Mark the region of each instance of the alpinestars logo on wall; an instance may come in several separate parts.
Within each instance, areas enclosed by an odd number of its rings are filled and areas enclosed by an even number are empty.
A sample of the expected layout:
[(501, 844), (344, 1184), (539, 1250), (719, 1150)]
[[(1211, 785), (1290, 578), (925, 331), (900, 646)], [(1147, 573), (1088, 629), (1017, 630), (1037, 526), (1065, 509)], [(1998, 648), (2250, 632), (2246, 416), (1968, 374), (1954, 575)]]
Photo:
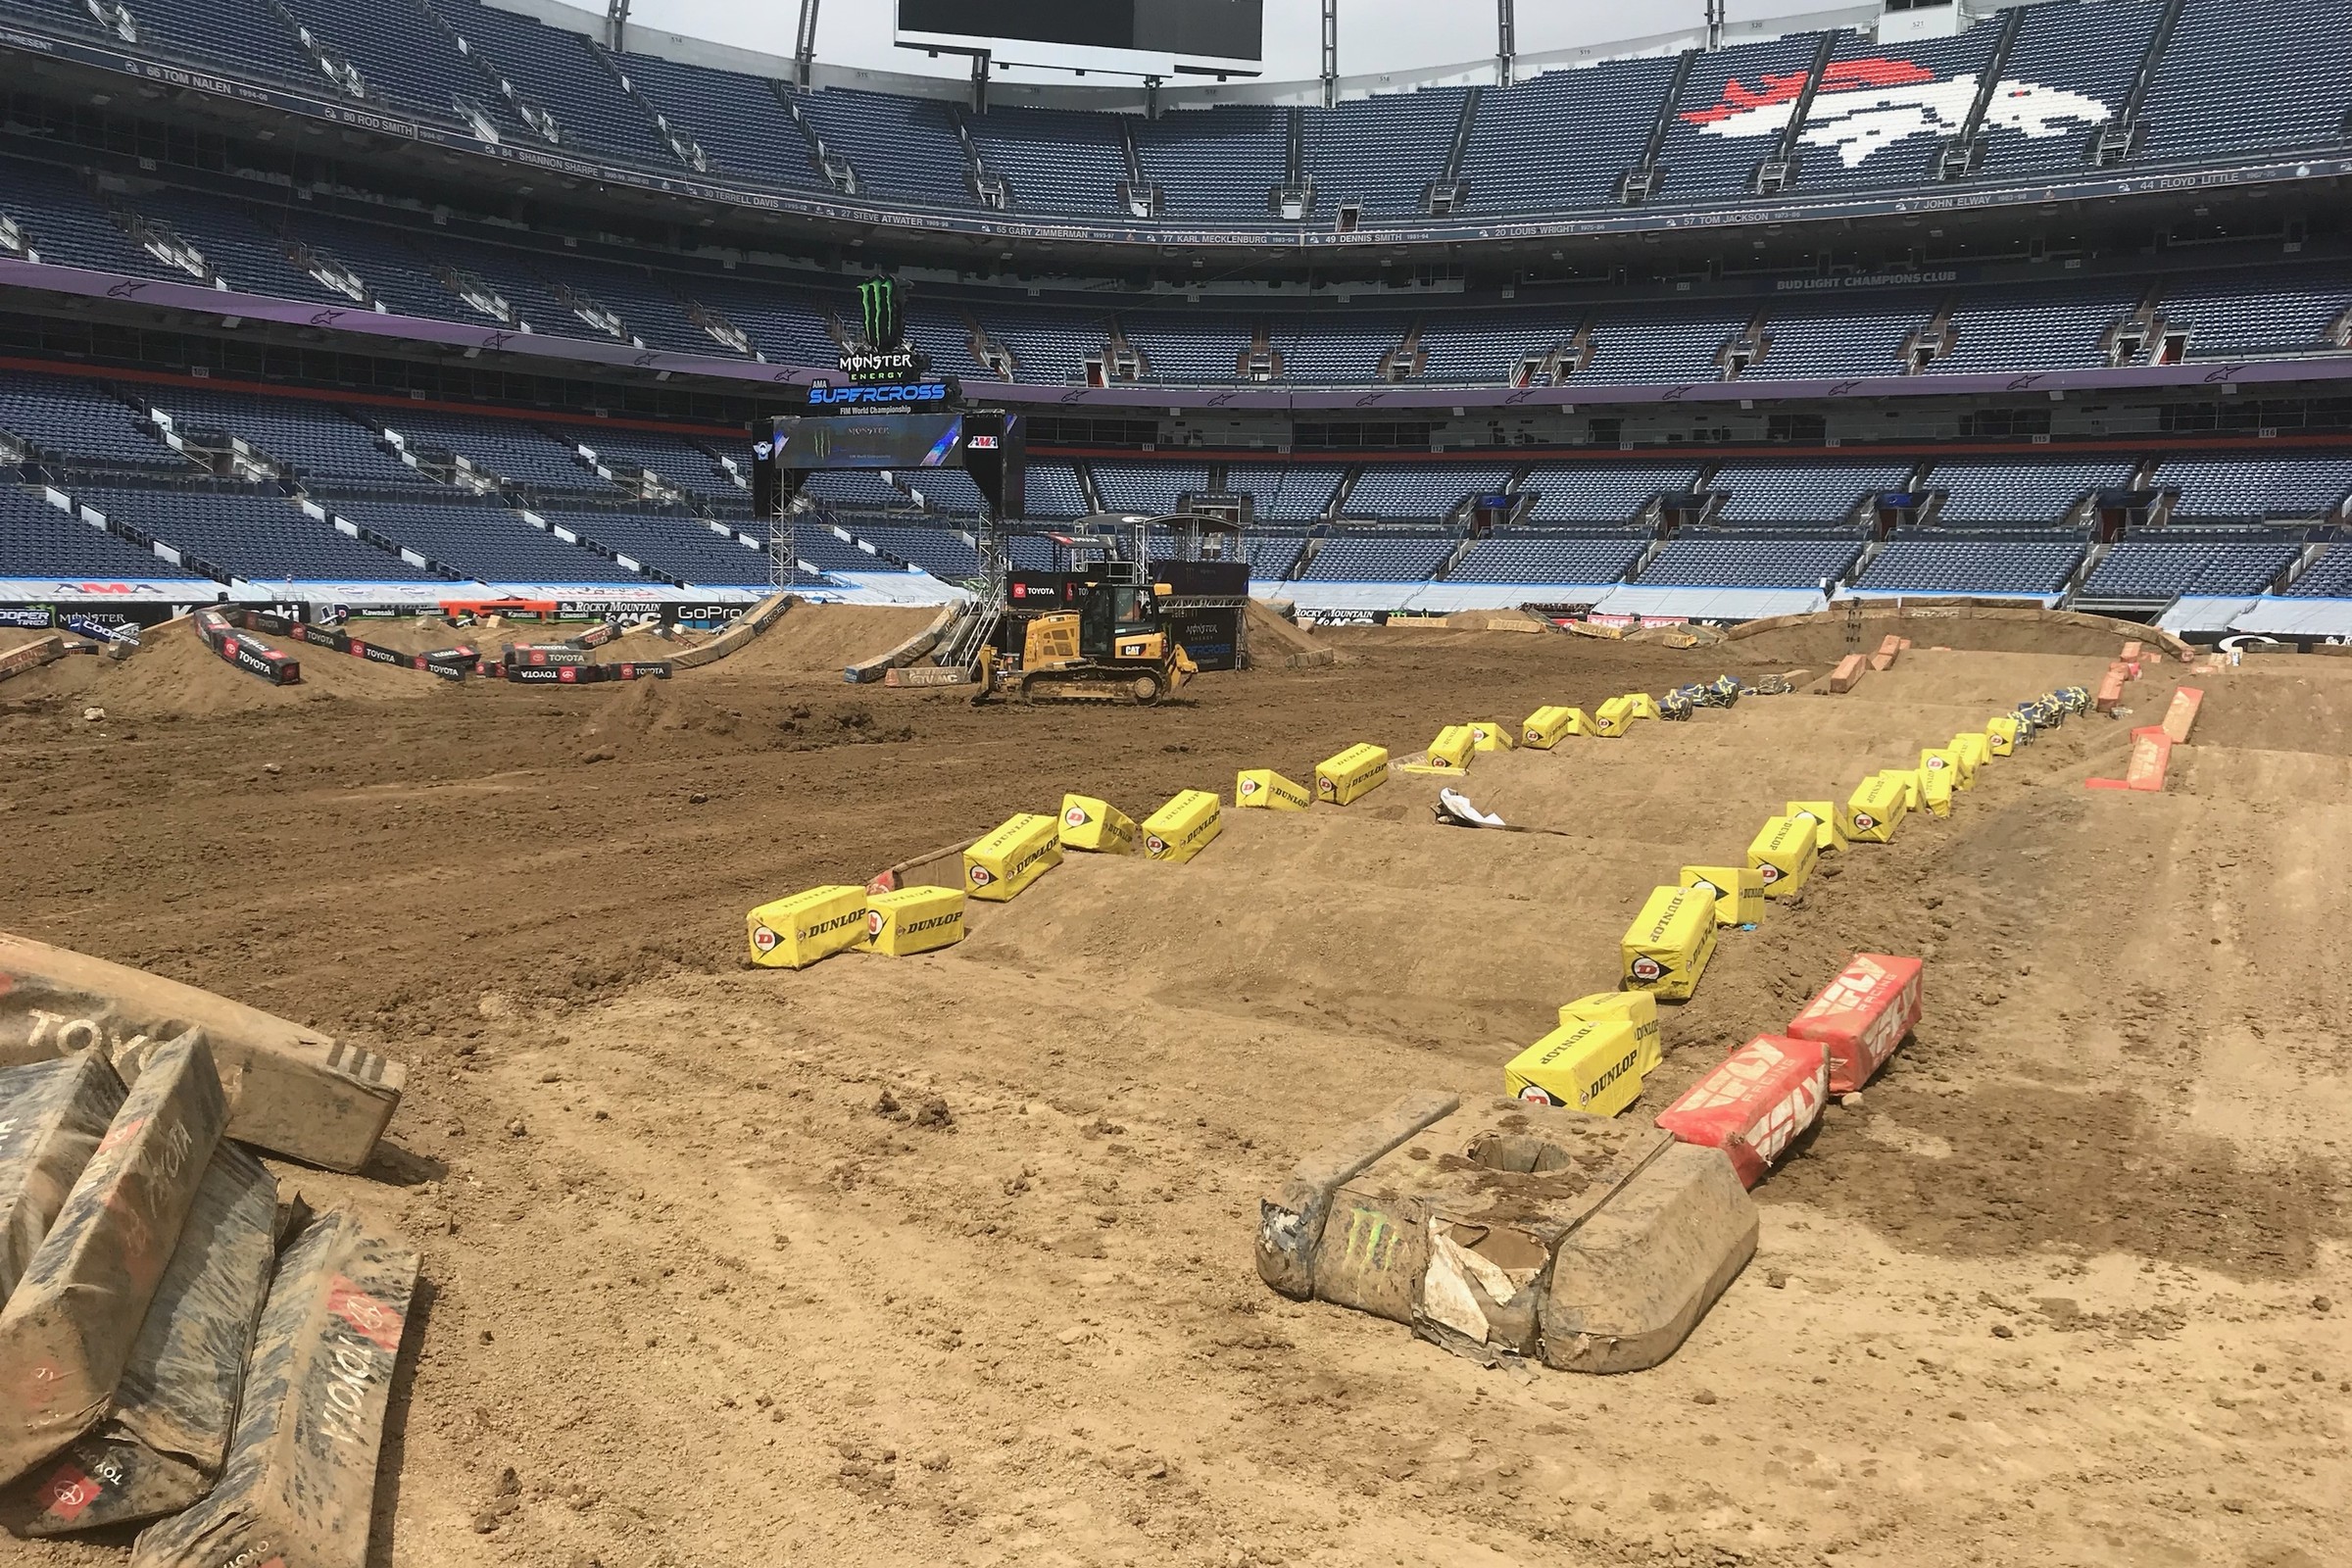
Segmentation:
[[(1906, 59), (1875, 58), (1834, 62), (1827, 68), (1798, 139), (1802, 145), (1835, 150), (1845, 168), (1856, 168), (1880, 152), (1923, 138), (1949, 139), (1965, 128), (1981, 80), (1975, 72), (1938, 79), (1934, 72)], [(1998, 79), (1986, 108), (1984, 129), (2006, 127), (2034, 140), (2082, 134), (2113, 118), (2109, 105), (2089, 95), (2020, 78)], [(1737, 139), (1779, 137), (1784, 131), (1808, 75), (1802, 70), (1785, 74), (1764, 74), (1754, 90), (1735, 78), (1727, 80), (1715, 105), (1682, 114), (1680, 120), (1706, 134)]]
[(906, 342), (902, 289), (895, 278), (883, 276), (867, 279), (858, 286), (859, 343), (842, 355), (838, 364), (843, 373), (858, 383), (912, 379), (927, 372), (928, 360)]

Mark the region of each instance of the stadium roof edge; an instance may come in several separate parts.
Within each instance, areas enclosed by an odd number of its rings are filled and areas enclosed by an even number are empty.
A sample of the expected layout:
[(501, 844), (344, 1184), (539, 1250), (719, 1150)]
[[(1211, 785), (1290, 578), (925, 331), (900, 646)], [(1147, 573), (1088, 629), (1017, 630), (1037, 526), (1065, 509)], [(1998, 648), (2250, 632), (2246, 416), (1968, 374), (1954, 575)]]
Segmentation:
[[(628, 51), (694, 65), (788, 81), (795, 74), (791, 59), (631, 23), (624, 37)], [(1616, 60), (1674, 54), (1705, 44), (1705, 26), (1693, 26), (1514, 57), (1514, 75), (1522, 80), (1542, 74)], [(1143, 88), (1044, 82), (999, 76), (989, 84), (989, 102), (1002, 107), (1080, 108), (1142, 113), (1146, 105)], [(1161, 108), (1204, 108), (1219, 104), (1319, 104), (1323, 93), (1319, 79), (1164, 84), (1158, 92)], [(1756, 42), (1793, 33), (1875, 28), (1883, 10), (1881, 0), (1724, 24), (1723, 45)], [(1470, 61), (1438, 65), (1424, 70), (1340, 76), (1340, 97), (1348, 99), (1450, 85), (1492, 84), (1495, 60), (1492, 54)], [(969, 97), (967, 79), (829, 65), (820, 58), (812, 68), (815, 85), (955, 100)], [(486, 4), (537, 20), (548, 24), (604, 41), (610, 30), (605, 13), (556, 0), (482, 0)], [(1996, 8), (1965, 5), (1972, 20)], [(2001, 0), (2001, 5), (2041, 3), (2037, 0)]]

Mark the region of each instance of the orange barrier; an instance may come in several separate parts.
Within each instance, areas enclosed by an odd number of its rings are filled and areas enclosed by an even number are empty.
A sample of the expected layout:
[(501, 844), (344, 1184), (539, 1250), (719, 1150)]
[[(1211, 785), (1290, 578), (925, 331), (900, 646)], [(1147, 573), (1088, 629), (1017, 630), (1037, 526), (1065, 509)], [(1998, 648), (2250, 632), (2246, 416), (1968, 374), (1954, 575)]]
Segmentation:
[(1819, 1042), (1828, 1048), (1831, 1062), (1830, 1091), (1839, 1094), (1859, 1091), (1918, 1022), (1922, 1011), (1924, 963), (1916, 957), (1859, 954), (1790, 1023), (1787, 1033), (1793, 1038)]
[(2202, 689), (2183, 686), (2176, 691), (2161, 726), (2166, 735), (2174, 744), (2182, 744), (2186, 742), (2201, 708), (2203, 693)]
[(2132, 730), (2130, 759), (2124, 779), (2093, 778), (2085, 780), (2085, 787), (2096, 790), (2127, 790), (2140, 792), (2161, 792), (2165, 782), (2173, 741), (2163, 726), (2143, 726)]
[(1819, 1119), (1830, 1091), (1830, 1056), (1823, 1043), (1763, 1034), (1743, 1045), (1656, 1117), (1656, 1125), (1684, 1143), (1721, 1150), (1730, 1159), (1743, 1186), (1752, 1189), (1792, 1142)]
[(2121, 701), (2126, 677), (2126, 667), (2120, 662), (2111, 665), (2096, 691), (2092, 706), (2094, 710), (2103, 714), (2112, 713)]
[(1851, 691), (1859, 682), (1868, 667), (1864, 656), (1856, 654), (1845, 656), (1837, 666), (1830, 679), (1830, 689), (1833, 694), (1844, 694)]

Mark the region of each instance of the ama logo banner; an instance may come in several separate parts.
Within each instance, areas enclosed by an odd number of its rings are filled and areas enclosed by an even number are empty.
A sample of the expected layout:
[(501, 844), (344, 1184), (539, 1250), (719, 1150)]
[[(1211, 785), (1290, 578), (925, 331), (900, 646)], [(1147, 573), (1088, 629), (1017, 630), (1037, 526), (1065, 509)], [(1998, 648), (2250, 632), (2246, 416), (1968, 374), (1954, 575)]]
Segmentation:
[[(1909, 60), (1875, 57), (1833, 62), (1827, 69), (1799, 137), (1800, 145), (1835, 150), (1844, 167), (1854, 169), (1881, 151), (1924, 138), (1941, 141), (1960, 134), (1977, 94), (1981, 77), (1973, 72), (1939, 79), (1934, 72)], [(1998, 80), (1985, 116), (1985, 127), (2006, 126), (2034, 140), (2083, 134), (2113, 117), (2108, 104), (2088, 95), (2019, 78)], [(1781, 136), (1808, 75), (1801, 72), (1763, 75), (1753, 90), (1735, 78), (1727, 81), (1717, 104), (1677, 117), (1702, 133), (1738, 140)]]

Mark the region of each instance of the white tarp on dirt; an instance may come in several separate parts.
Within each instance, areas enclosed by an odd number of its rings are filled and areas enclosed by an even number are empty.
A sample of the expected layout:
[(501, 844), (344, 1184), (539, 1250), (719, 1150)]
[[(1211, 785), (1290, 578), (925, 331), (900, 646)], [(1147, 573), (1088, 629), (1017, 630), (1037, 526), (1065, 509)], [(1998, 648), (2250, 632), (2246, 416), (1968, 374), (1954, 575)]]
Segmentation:
[(2183, 596), (2164, 612), (2157, 623), (2160, 629), (2177, 634), (2222, 631), (2231, 626), (2239, 616), (2253, 610), (2262, 601), (2250, 596), (2237, 595), (2217, 597)]

